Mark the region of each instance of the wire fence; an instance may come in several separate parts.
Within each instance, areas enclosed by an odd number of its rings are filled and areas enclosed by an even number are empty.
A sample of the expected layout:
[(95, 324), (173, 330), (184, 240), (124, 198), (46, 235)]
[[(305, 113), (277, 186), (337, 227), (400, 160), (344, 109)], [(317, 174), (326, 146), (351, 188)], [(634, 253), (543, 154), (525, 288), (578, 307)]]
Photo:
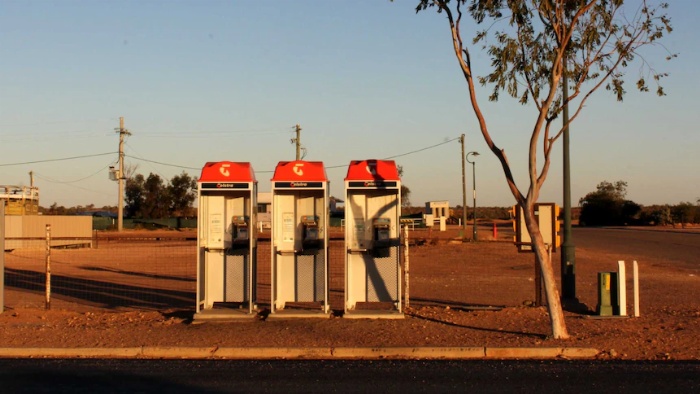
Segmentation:
[(19, 248), (7, 253), (5, 267), (6, 307), (42, 307), (46, 305), (47, 276), (50, 272), (51, 306), (63, 309), (72, 309), (84, 306), (111, 309), (150, 309), (159, 310), (192, 306), (194, 302), (196, 255), (196, 241), (181, 239), (167, 239), (151, 240), (124, 238), (116, 240), (99, 240), (95, 248), (41, 248), (33, 247)]
[[(150, 310), (195, 309), (197, 251), (196, 231), (139, 231), (125, 235), (114, 232), (98, 232), (90, 238), (76, 238), (73, 243), (46, 248), (46, 240), (34, 239), (32, 243), (5, 252), (5, 308), (43, 308), (47, 306), (47, 277), (50, 273), (50, 304), (51, 309), (84, 310), (93, 308), (118, 311), (135, 310)], [(444, 233), (428, 230), (411, 232), (410, 305), (518, 305), (525, 299), (532, 299), (533, 255), (513, 253), (515, 247), (499, 242), (473, 244), (461, 242), (459, 229)], [(344, 306), (346, 249), (341, 228), (334, 228), (329, 245), (329, 302), (331, 309), (342, 310)], [(271, 255), (268, 231), (259, 234), (257, 246), (256, 304), (261, 307), (269, 305), (271, 297)], [(510, 257), (503, 259), (495, 256), (507, 247)], [(505, 240), (513, 235), (502, 234), (496, 237)]]

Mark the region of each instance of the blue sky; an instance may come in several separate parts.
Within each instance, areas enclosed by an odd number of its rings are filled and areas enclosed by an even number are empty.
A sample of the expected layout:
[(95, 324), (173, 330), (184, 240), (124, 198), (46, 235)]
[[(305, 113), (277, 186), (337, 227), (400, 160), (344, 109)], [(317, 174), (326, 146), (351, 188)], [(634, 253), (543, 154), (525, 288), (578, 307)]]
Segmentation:
[[(41, 191), (41, 205), (117, 205), (117, 183), (108, 179), (108, 167), (117, 161), (119, 116), (132, 134), (126, 142), (126, 162), (145, 175), (155, 173), (167, 180), (183, 171), (197, 177), (205, 162), (226, 160), (252, 162), (262, 191), (269, 191), (272, 172), (279, 161), (294, 160), (294, 124), (302, 125), (301, 140), (307, 152), (305, 160), (324, 161), (331, 183), (330, 194), (342, 197), (346, 165), (352, 160), (393, 157), (404, 169), (403, 182), (412, 190), (411, 202), (418, 206), (432, 200), (449, 200), (452, 206), (462, 204), (461, 148), (457, 138), (466, 133), (466, 150), (477, 151), (477, 205), (506, 206), (514, 204), (497, 159), (486, 148), (470, 108), (465, 83), (452, 52), (449, 30), (444, 17), (432, 11), (415, 14), (416, 0), (299, 1), (4, 1), (0, 2), (0, 184), (28, 185), (31, 170)], [(696, 70), (700, 48), (695, 20), (700, 13), (700, 1), (675, 0), (669, 10), (675, 31), (662, 43), (679, 57), (671, 62), (663, 61), (664, 51), (649, 50), (647, 60), (657, 69), (671, 74), (663, 81), (668, 97), (637, 93), (630, 84), (624, 103), (619, 103), (605, 90), (596, 93), (572, 127), (572, 204), (602, 181), (628, 181), (628, 198), (643, 205), (675, 203), (700, 199), (699, 81)], [(533, 108), (523, 107), (504, 96), (498, 104), (485, 101), (487, 90), (482, 90), (482, 106), (495, 143), (506, 151), (521, 189), (526, 187), (526, 146), (535, 115)], [(558, 143), (540, 200), (561, 203), (561, 147)], [(477, 73), (485, 73), (489, 58), (476, 51), (473, 59)], [(471, 205), (471, 169), (467, 167), (467, 204)], [(632, 81), (636, 76), (637, 65), (630, 68)]]

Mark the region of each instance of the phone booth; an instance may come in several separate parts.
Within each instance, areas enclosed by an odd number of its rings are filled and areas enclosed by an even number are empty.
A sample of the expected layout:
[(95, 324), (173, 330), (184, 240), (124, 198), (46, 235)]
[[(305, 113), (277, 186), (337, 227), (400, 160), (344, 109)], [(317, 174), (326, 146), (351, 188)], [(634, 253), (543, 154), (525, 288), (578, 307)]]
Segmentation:
[(325, 316), (329, 311), (328, 294), (328, 234), (327, 230), (329, 198), (328, 181), (323, 162), (292, 161), (278, 163), (272, 179), (271, 193), (272, 197), (271, 298), (271, 317), (280, 316), (306, 317)]
[(400, 195), (401, 183), (395, 162), (390, 160), (363, 160), (350, 162), (345, 182), (346, 191), (345, 202), (345, 240), (346, 244), (345, 273), (345, 317), (350, 318), (402, 318), (400, 248), (400, 220), (401, 200)]
[(250, 163), (222, 161), (205, 163), (198, 184), (197, 295), (195, 319), (249, 317), (256, 311), (255, 299), (257, 246), (256, 241), (257, 183)]

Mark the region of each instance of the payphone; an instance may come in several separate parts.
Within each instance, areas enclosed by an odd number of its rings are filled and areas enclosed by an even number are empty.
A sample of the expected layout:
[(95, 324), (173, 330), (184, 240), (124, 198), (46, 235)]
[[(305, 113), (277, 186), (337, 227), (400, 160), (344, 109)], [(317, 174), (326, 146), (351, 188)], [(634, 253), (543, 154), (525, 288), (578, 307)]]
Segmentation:
[(329, 312), (328, 295), (328, 234), (327, 229), (329, 200), (328, 195), (328, 180), (322, 162), (291, 161), (278, 163), (273, 176), (271, 192), (272, 197), (271, 272), (271, 317), (281, 316), (288, 317), (324, 316)]
[(403, 317), (401, 301), (400, 230), (400, 181), (396, 164), (389, 160), (358, 160), (350, 163), (345, 181), (346, 196), (345, 203), (345, 240), (346, 244), (345, 269), (345, 317), (352, 318), (372, 317), (377, 318), (398, 318)]
[(231, 229), (232, 237), (231, 244), (228, 251), (232, 254), (249, 254), (249, 248), (250, 234), (249, 217), (242, 215), (232, 216), (231, 225)]
[(255, 301), (255, 282), (257, 246), (254, 228), (257, 209), (257, 183), (250, 163), (229, 162), (207, 162), (198, 181), (197, 295), (195, 319), (244, 317), (251, 316), (256, 308)]
[(320, 245), (318, 216), (314, 215), (304, 215), (301, 217), (302, 233), (302, 251), (308, 252), (318, 250)]
[(391, 235), (390, 230), (391, 224), (391, 220), (388, 218), (376, 218), (372, 220), (373, 236), (373, 242), (372, 249), (375, 257), (390, 257)]

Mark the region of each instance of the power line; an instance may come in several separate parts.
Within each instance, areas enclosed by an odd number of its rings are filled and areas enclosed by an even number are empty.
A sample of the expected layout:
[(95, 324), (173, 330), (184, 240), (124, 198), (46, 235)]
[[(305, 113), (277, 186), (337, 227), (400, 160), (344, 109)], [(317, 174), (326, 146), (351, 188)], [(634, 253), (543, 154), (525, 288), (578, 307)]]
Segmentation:
[[(118, 152), (108, 152), (104, 153), (90, 155), (76, 156), (64, 158), (41, 160), (16, 163), (10, 163), (0, 164), (0, 167), (12, 166), (51, 162), (63, 161), (87, 158), (118, 154)], [(419, 149), (408, 152), (386, 157), (383, 159), (391, 159), (405, 156), (417, 153), (438, 147), (459, 139), (461, 137), (456, 137), (440, 143)], [(193, 167), (156, 161), (132, 155), (124, 155), (127, 157), (146, 162), (177, 168), (195, 170), (200, 170), (200, 167)], [(330, 169), (347, 167), (347, 164), (340, 165), (328, 166), (325, 168)], [(274, 171), (255, 171), (262, 173), (270, 173)]]
[(62, 184), (69, 187), (78, 189), (94, 193), (102, 195), (112, 196), (114, 194), (112, 193), (104, 192), (94, 189), (87, 188), (71, 184)]
[(41, 160), (24, 162), (14, 163), (10, 163), (0, 164), (0, 167), (13, 166), (31, 164), (43, 163), (50, 162), (64, 161), (102, 156), (117, 154), (117, 152), (108, 152), (104, 153), (88, 155), (76, 156), (64, 158), (52, 159)]
[[(399, 154), (393, 156), (385, 157), (384, 160), (392, 159), (395, 158), (409, 155), (438, 147), (460, 139), (462, 137), (455, 137), (457, 138), (450, 139), (437, 144), (405, 153)], [(331, 169), (347, 167), (347, 164), (342, 164), (344, 165), (327, 166), (326, 169)]]
[(384, 158), (387, 159), (391, 159), (404, 156), (434, 148), (460, 139), (460, 137), (456, 137), (456, 138), (451, 139), (438, 144), (427, 147), (413, 151), (388, 157)]
[(101, 168), (97, 171), (89, 175), (79, 179), (68, 181), (58, 181), (60, 180), (53, 179), (41, 174), (35, 173), (35, 175), (38, 178), (48, 182), (62, 184), (67, 184), (76, 183), (97, 175), (105, 169), (109, 168), (111, 163)]
[(156, 161), (143, 158), (132, 155), (126, 155), (124, 156), (132, 158), (134, 159), (157, 164), (162, 165), (179, 168), (188, 169), (198, 170), (202, 169), (200, 167), (196, 167), (182, 166), (180, 165), (161, 162)]
[[(168, 179), (160, 173), (154, 166), (149, 166), (163, 179)], [(124, 144), (136, 153), (140, 155), (140, 153), (135, 150), (130, 144), (126, 143)]]
[(145, 132), (139, 133), (139, 136), (147, 137), (168, 138), (207, 138), (213, 136), (231, 134), (235, 134), (240, 135), (245, 134), (257, 136), (288, 133), (288, 130), (270, 129), (253, 129), (249, 130), (233, 130), (211, 131), (197, 131), (167, 132)]
[(0, 122), (0, 126), (5, 127), (24, 126), (41, 125), (54, 124), (77, 123), (92, 123), (110, 120), (110, 122), (114, 118), (91, 118), (93, 119), (71, 120), (54, 120), (48, 121), (40, 120), (42, 121), (24, 122), (16, 122), (18, 123), (10, 122)]

